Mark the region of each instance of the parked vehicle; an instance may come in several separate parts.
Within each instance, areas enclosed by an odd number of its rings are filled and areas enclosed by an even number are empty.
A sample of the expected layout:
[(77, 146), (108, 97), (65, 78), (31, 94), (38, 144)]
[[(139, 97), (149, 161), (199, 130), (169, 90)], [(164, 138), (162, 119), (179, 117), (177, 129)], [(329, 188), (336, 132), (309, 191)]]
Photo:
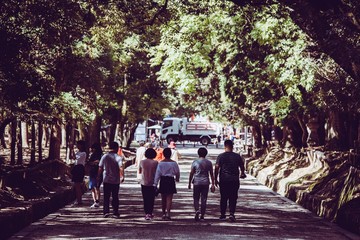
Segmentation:
[(190, 122), (185, 118), (164, 118), (162, 127), (161, 136), (161, 140), (165, 140), (169, 143), (172, 141), (176, 142), (179, 141), (186, 141), (186, 140), (195, 142), (199, 142), (204, 145), (208, 145), (214, 141), (217, 141), (218, 137), (221, 135), (222, 127), (219, 123), (207, 122)]

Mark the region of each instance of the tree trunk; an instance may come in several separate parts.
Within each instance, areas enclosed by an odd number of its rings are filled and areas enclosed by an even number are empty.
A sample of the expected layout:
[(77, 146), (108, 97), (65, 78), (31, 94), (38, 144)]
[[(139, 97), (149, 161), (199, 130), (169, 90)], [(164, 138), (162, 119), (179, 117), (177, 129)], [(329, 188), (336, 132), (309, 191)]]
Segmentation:
[(47, 157), (51, 160), (57, 159), (60, 160), (60, 156), (61, 136), (61, 128), (58, 122), (57, 121), (52, 125), (51, 130), (50, 140), (49, 153), (49, 157)]
[(28, 124), (25, 122), (21, 121), (21, 129), (22, 143), (22, 147), (25, 148), (29, 148), (29, 139), (28, 134), (29, 136), (28, 131)]
[(116, 137), (116, 130), (118, 121), (118, 117), (119, 113), (118, 111), (114, 109), (115, 110), (111, 111), (110, 122), (110, 126), (108, 130), (107, 139), (108, 137), (107, 142), (109, 143), (114, 141)]
[(66, 161), (69, 162), (70, 160), (75, 158), (74, 150), (75, 140), (75, 128), (74, 128), (72, 123), (70, 122), (68, 122), (66, 126)]
[(81, 122), (80, 121), (77, 123), (78, 129), (78, 140), (85, 140), (87, 139), (86, 135), (87, 137), (87, 132), (85, 128), (85, 125)]
[(307, 143), (310, 146), (319, 146), (319, 137), (318, 130), (320, 125), (319, 124), (318, 117), (314, 117), (310, 118), (306, 125), (308, 134)]
[(43, 134), (44, 132), (43, 136), (45, 144), (45, 147), (49, 147), (51, 135), (52, 128), (51, 125), (47, 124), (44, 124), (43, 127)]
[(266, 148), (268, 145), (269, 141), (271, 141), (271, 127), (267, 125), (261, 125), (262, 139), (262, 146)]
[(297, 120), (302, 132), (301, 137), (301, 146), (303, 147), (307, 147), (307, 141), (309, 136), (307, 127), (304, 121), (303, 116), (301, 116), (298, 114), (297, 113), (296, 118)]
[(88, 136), (88, 138), (89, 144), (98, 143), (100, 143), (101, 124), (102, 120), (101, 117), (97, 116), (95, 118), (89, 127)]
[(302, 131), (300, 126), (297, 120), (296, 121), (293, 119), (289, 119), (284, 122), (283, 135), (283, 144), (285, 148), (293, 147), (297, 148), (301, 148), (302, 146)]
[(358, 137), (358, 132), (357, 130), (359, 126), (359, 115), (355, 113), (349, 113), (348, 116), (348, 122), (349, 120), (348, 129), (348, 138), (349, 148), (354, 148), (358, 146), (355, 146), (355, 142), (357, 141)]
[(31, 165), (35, 164), (36, 161), (35, 160), (36, 155), (35, 157), (36, 150), (35, 152), (36, 144), (36, 140), (35, 142), (36, 136), (35, 123), (32, 119), (31, 121), (31, 150), (30, 163)]
[(43, 124), (41, 120), (38, 123), (38, 155), (39, 153), (38, 160), (40, 162), (42, 162), (43, 158), (42, 153), (43, 145), (42, 147), (43, 139)]
[(345, 133), (346, 129), (344, 125), (343, 119), (340, 119), (341, 117), (339, 112), (336, 112), (332, 111), (329, 113), (329, 117), (327, 120), (326, 129), (325, 127), (326, 133), (326, 147), (331, 150), (345, 150), (347, 147), (346, 141), (347, 143), (346, 135)]
[(0, 135), (1, 145), (3, 148), (7, 148), (6, 142), (5, 139), (5, 132), (7, 125), (9, 125), (13, 120), (13, 118), (8, 118), (4, 120), (0, 125)]
[(273, 128), (274, 132), (274, 137), (276, 141), (280, 142), (283, 138), (283, 133), (282, 129), (278, 126), (274, 126)]
[(23, 147), (22, 142), (22, 122), (20, 121), (18, 121), (18, 128), (19, 128), (17, 140), (17, 164), (19, 165), (23, 164), (23, 152), (22, 145)]
[(65, 124), (61, 124), (61, 148), (66, 148), (67, 144), (66, 146), (66, 126)]
[(326, 133), (325, 129), (326, 119), (324, 114), (322, 113), (321, 115), (320, 113), (318, 117), (319, 123), (318, 133), (319, 137), (319, 144), (320, 146), (324, 146), (325, 144)]
[(11, 165), (15, 165), (16, 153), (16, 145), (17, 129), (17, 120), (15, 119), (12, 120), (11, 129), (11, 158), (10, 163)]
[(137, 124), (131, 124), (127, 123), (122, 125), (119, 124), (119, 130), (120, 140), (123, 147), (125, 147), (129, 148), (132, 141), (134, 137), (134, 134), (136, 130)]
[(262, 148), (262, 140), (261, 129), (260, 124), (257, 123), (252, 125), (252, 132), (253, 138), (254, 148), (258, 148), (256, 149)]

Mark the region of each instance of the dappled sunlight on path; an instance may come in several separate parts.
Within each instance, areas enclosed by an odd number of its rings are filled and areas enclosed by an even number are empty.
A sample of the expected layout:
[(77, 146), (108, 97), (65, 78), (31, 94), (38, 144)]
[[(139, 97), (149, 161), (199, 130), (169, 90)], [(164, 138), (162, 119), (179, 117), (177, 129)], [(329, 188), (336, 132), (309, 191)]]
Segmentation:
[[(120, 219), (102, 218), (102, 208), (93, 209), (89, 207), (91, 203), (91, 195), (88, 191), (84, 196), (84, 205), (80, 207), (67, 206), (37, 222), (15, 235), (12, 239), (137, 239), (324, 239), (328, 240), (359, 239), (355, 236), (321, 219), (294, 203), (282, 197), (260, 184), (250, 176), (246, 179), (241, 181), (241, 185), (236, 216), (238, 220), (234, 223), (218, 220), (219, 214), (219, 189), (214, 193), (209, 193), (207, 213), (203, 222), (194, 222), (194, 215), (192, 195), (192, 190), (187, 189), (188, 178), (191, 163), (195, 158), (196, 148), (179, 148), (182, 158), (179, 163), (181, 170), (180, 183), (177, 184), (178, 193), (174, 197), (172, 216), (172, 221), (161, 221), (161, 199), (157, 196), (155, 206), (155, 219), (147, 222), (144, 217), (140, 187), (135, 178), (136, 169), (132, 166), (126, 170), (126, 182), (120, 186)], [(209, 154), (208, 158), (214, 162), (221, 149), (209, 148)]]

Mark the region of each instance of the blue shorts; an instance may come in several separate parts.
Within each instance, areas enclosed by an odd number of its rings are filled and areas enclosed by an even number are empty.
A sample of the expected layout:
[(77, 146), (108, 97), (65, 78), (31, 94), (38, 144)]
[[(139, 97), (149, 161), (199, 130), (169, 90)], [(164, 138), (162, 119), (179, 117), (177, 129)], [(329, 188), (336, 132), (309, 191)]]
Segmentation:
[(96, 188), (97, 188), (97, 182), (96, 178), (90, 178), (89, 183), (89, 188), (90, 190)]

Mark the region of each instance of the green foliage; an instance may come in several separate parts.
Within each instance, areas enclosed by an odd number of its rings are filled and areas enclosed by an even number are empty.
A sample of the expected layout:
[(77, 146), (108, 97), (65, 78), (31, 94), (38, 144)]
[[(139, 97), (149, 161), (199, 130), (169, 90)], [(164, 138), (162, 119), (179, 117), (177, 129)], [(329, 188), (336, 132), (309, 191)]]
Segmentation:
[[(62, 93), (57, 97), (55, 98), (51, 104), (51, 106), (53, 110), (53, 114), (58, 116), (59, 119), (75, 120), (79, 120), (83, 121), (88, 124), (89, 123), (93, 120), (95, 116), (87, 106), (84, 106), (83, 101), (73, 95), (74, 94), (68, 93)], [(81, 92), (80, 88), (78, 91)]]
[[(183, 104), (187, 105), (189, 99), (196, 101), (194, 105), (200, 105), (201, 110), (209, 113), (221, 115), (226, 114), (231, 119), (237, 119), (242, 118), (249, 123), (253, 121), (267, 121), (272, 116), (283, 120), (290, 113), (302, 106), (304, 110), (314, 103), (304, 101), (304, 93), (312, 92), (315, 82), (315, 74), (314, 61), (306, 51), (312, 44), (309, 39), (290, 19), (287, 9), (275, 4), (256, 9), (249, 6), (241, 8), (237, 7), (230, 3), (218, 3), (210, 1), (207, 5), (202, 5), (198, 13), (187, 12), (187, 6), (178, 5), (177, 15), (162, 28), (161, 43), (152, 50), (152, 66), (161, 66), (158, 72), (159, 78), (171, 88), (175, 88), (177, 93), (183, 100)], [(220, 111), (211, 111), (204, 102), (215, 105)], [(284, 99), (292, 99), (291, 105)], [(201, 101), (197, 101), (200, 94), (202, 97)]]
[(360, 109), (356, 96), (359, 85), (326, 55), (315, 53), (316, 46), (290, 18), (288, 9), (276, 3), (256, 8), (250, 5), (238, 6), (228, 1), (178, 1), (94, 1), (88, 2), (80, 0), (48, 1), (43, 0), (21, 2), (13, 0), (3, 0), (0, 6), (0, 71), (1, 110), (15, 115), (28, 114), (35, 116), (40, 112), (50, 118), (80, 119), (87, 123), (97, 116), (103, 117), (107, 122), (108, 113), (117, 112), (118, 122), (136, 124), (149, 117), (156, 119), (164, 115), (164, 109), (175, 114), (189, 116), (193, 113), (204, 113), (214, 119), (220, 119), (233, 123), (241, 121), (247, 124), (269, 121), (273, 118), (284, 120), (297, 112), (310, 113), (327, 109), (350, 109), (356, 111)]

